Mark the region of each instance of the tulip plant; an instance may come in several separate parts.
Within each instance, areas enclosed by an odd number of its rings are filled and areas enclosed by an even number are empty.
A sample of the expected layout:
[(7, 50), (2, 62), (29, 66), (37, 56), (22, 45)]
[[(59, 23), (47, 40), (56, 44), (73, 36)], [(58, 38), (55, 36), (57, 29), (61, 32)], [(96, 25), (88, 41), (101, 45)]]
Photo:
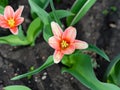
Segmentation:
[[(73, 27), (87, 12), (90, 8), (96, 1), (97, 0), (76, 0), (70, 10), (55, 10), (52, 0), (28, 0), (31, 8), (31, 16), (33, 17), (33, 21), (31, 23), (28, 27), (26, 34), (25, 36), (23, 32), (22, 25), (20, 24), (24, 23), (24, 19), (21, 15), (24, 8), (24, 6), (20, 6), (14, 13), (14, 11), (12, 7), (8, 5), (7, 0), (4, 0), (0, 5), (0, 27), (4, 29), (8, 29), (13, 34), (6, 36), (0, 37), (0, 43), (3, 44), (7, 44), (15, 46), (26, 45), (34, 46), (35, 44), (36, 37), (38, 37), (42, 32), (45, 41), (55, 50), (53, 55), (49, 56), (45, 63), (43, 65), (36, 69), (27, 73), (14, 77), (10, 80), (16, 80), (29, 76), (36, 74), (54, 64), (58, 64), (61, 63), (62, 67), (61, 71), (62, 73), (66, 72), (72, 75), (84, 85), (92, 90), (120, 90), (119, 85), (120, 87), (120, 70), (118, 70), (118, 67), (120, 67), (120, 56), (116, 57), (118, 58), (112, 61), (107, 71), (105, 76), (106, 82), (102, 82), (97, 79), (93, 70), (92, 64), (91, 62), (92, 58), (87, 54), (83, 52), (87, 51), (91, 51), (95, 52), (105, 59), (105, 60), (110, 61), (107, 55), (101, 50), (94, 45), (90, 44), (89, 44), (85, 41), (80, 40), (76, 39), (77, 31), (75, 27)], [(4, 87), (4, 90), (31, 90), (31, 89), (25, 86), (19, 85), (15, 85), (11, 86), (8, 86)], [(67, 28), (66, 29), (61, 26), (64, 26), (61, 21), (62, 18), (66, 18)], [(50, 5), (52, 11), (48, 13), (45, 9), (49, 5)]]

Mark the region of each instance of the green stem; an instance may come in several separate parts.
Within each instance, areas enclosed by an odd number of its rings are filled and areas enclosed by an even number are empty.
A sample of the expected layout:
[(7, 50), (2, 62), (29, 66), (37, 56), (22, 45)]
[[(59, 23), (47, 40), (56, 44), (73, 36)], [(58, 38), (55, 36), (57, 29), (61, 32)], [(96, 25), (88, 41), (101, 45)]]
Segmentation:
[(54, 3), (53, 5), (53, 0), (50, 0), (50, 5), (53, 12), (54, 18), (57, 23), (61, 26), (62, 26), (62, 24), (60, 20), (58, 18), (55, 12)]

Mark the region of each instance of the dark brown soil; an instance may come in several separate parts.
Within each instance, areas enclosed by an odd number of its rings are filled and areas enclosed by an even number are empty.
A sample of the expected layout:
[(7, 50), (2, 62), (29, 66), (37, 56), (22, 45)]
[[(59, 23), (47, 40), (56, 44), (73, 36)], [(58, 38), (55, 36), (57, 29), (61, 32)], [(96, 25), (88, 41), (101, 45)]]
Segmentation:
[[(25, 85), (29, 87), (33, 90), (90, 90), (84, 86), (74, 78), (70, 75), (66, 73), (62, 75), (60, 69), (59, 65), (54, 65), (45, 70), (40, 73), (35, 75), (30, 79), (25, 78), (20, 80), (14, 81), (9, 80), (16, 75), (21, 74), (28, 72), (30, 67), (33, 66), (36, 68), (43, 64), (43, 63), (47, 58), (49, 55), (53, 54), (53, 51), (46, 42), (44, 42), (42, 37), (41, 35), (37, 38), (36, 43), (36, 45), (32, 47), (29, 46), (15, 47), (7, 45), (0, 45), (0, 88), (1, 88), (8, 85), (19, 84)], [(91, 44), (97, 45), (98, 47), (102, 49), (107, 53), (111, 60), (117, 55), (119, 54), (120, 50), (120, 5), (120, 1), (118, 0), (117, 1), (113, 0), (98, 0), (95, 4), (90, 10), (83, 18), (75, 27), (77, 28), (78, 32), (77, 38), (85, 41)], [(31, 20), (29, 9), (30, 9), (27, 0), (21, 0), (23, 1), (17, 0), (10, 0), (10, 5), (12, 5), (16, 10), (19, 4), (20, 5), (24, 5), (25, 7), (24, 11), (22, 15), (24, 18), (25, 16), (25, 21), (23, 25), (25, 32)], [(103, 77), (103, 75), (109, 63), (105, 61), (105, 60), (97, 55), (95, 55), (95, 58), (100, 66), (96, 69), (95, 70), (97, 76), (101, 81)], [(58, 3), (55, 4), (57, 9), (66, 9), (70, 8), (74, 0), (68, 0), (70, 1), (62, 0), (61, 1), (61, 3), (57, 4)], [(4, 31), (0, 31), (0, 35), (2, 36), (8, 34), (9, 32)], [(114, 10), (116, 11), (109, 9), (113, 6), (117, 8), (117, 10)], [(104, 10), (108, 9), (108, 14), (103, 14)]]

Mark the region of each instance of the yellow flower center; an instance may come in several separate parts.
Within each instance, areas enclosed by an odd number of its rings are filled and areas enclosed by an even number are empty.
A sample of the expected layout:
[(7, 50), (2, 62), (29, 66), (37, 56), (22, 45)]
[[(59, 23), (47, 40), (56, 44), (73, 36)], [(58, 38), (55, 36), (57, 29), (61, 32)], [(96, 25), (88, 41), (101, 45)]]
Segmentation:
[(68, 47), (69, 45), (69, 43), (67, 42), (68, 41), (62, 40), (60, 44), (62, 49), (64, 49)]
[(15, 20), (12, 18), (11, 17), (8, 21), (8, 25), (11, 27), (14, 27), (15, 25)]

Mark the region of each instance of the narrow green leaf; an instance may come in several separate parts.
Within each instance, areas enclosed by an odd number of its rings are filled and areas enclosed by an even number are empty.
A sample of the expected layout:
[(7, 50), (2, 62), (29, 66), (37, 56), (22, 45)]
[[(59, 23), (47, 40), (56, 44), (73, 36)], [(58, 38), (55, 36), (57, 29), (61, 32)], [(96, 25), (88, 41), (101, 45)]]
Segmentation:
[(45, 25), (43, 31), (43, 37), (46, 42), (48, 42), (48, 40), (52, 35), (53, 37), (52, 29), (51, 31), (50, 23), (49, 25)]
[(8, 0), (0, 0), (0, 6), (6, 7), (4, 6), (8, 5)]
[(106, 72), (105, 75), (104, 79), (109, 83), (112, 83), (118, 85), (120, 88), (120, 54), (113, 60), (112, 60), (108, 67)]
[(108, 56), (106, 55), (104, 51), (100, 50), (99, 48), (95, 46), (90, 44), (88, 48), (84, 50), (89, 50), (95, 52), (106, 60), (109, 61), (110, 61)]
[(54, 64), (53, 60), (53, 56), (49, 56), (45, 63), (43, 65), (36, 69), (30, 72), (17, 76), (12, 78), (11, 80), (16, 80), (29, 76), (36, 74), (40, 72), (50, 66)]
[(3, 14), (4, 12), (4, 7), (0, 6), (0, 14)]
[(8, 35), (10, 36), (6, 36), (0, 37), (0, 43), (3, 44), (8, 44), (13, 46), (24, 45), (29, 45), (30, 44), (28, 40), (26, 39), (22, 40), (16, 35)]
[(45, 10), (40, 7), (35, 3), (34, 4), (33, 0), (29, 0), (29, 3), (33, 11), (34, 12), (38, 15), (44, 24), (47, 25), (49, 24), (49, 15)]
[(21, 40), (25, 40), (26, 38), (22, 29), (22, 26), (20, 24), (19, 29), (18, 36)]
[(34, 44), (36, 37), (41, 33), (43, 26), (43, 25), (39, 17), (35, 19), (34, 19), (29, 26), (27, 32), (27, 39), (32, 43), (30, 44)]
[(19, 85), (13, 85), (5, 87), (4, 86), (4, 90), (33, 90), (25, 86)]
[(67, 18), (67, 22), (68, 26), (76, 24), (87, 12), (96, 1), (97, 0), (76, 0), (71, 9), (71, 13), (72, 11), (75, 15), (76, 16), (71, 16)]
[(50, 5), (53, 13), (54, 21), (56, 21), (61, 27), (62, 24), (60, 20), (56, 14), (55, 9), (53, 2), (53, 0), (50, 0)]
[(48, 5), (50, 1), (51, 0), (33, 0), (34, 4), (35, 3), (42, 8), (45, 9)]
[[(55, 12), (57, 17), (60, 19), (64, 18), (65, 17), (71, 16), (75, 15), (71, 12), (66, 10), (57, 10), (53, 11)], [(54, 17), (53, 12), (51, 12), (49, 13), (52, 18)]]
[[(66, 56), (69, 58), (62, 58), (64, 59), (62, 60), (67, 59), (67, 61), (69, 61), (71, 65), (70, 67), (63, 67), (62, 69), (62, 73), (65, 72), (67, 72), (71, 74), (72, 75), (83, 84), (89, 88), (91, 89), (89, 90), (120, 90), (120, 88), (112, 84), (110, 84), (104, 83), (98, 80), (95, 75), (93, 70), (91, 62), (91, 58), (87, 55), (80, 53), (77, 53), (73, 54), (69, 56)], [(62, 63), (65, 65), (66, 65), (66, 63)]]
[[(46, 9), (46, 8), (49, 4), (50, 1), (48, 0), (33, 0), (34, 4), (35, 3), (40, 7), (44, 9)], [(33, 18), (34, 19), (38, 17), (34, 11), (33, 11), (31, 7), (31, 14)]]

